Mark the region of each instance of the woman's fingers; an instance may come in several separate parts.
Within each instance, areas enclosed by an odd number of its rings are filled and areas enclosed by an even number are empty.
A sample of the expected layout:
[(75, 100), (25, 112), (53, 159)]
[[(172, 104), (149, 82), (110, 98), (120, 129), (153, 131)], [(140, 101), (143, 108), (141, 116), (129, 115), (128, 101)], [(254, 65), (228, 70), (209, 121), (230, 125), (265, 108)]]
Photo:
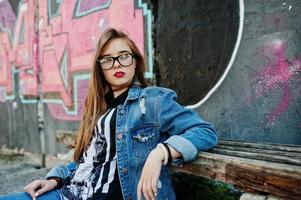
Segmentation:
[(34, 181), (26, 186), (25, 185), (24, 191), (28, 193), (32, 198), (34, 200), (36, 199), (36, 197), (48, 191), (50, 191), (54, 189), (57, 185), (57, 182), (54, 180), (36, 180)]
[(147, 183), (144, 181), (142, 188), (143, 192), (143, 194), (146, 200), (151, 200), (150, 194), (151, 192), (150, 193), (148, 186), (147, 188)]
[(31, 197), (33, 200), (37, 199), (36, 198), (36, 194), (35, 196), (36, 190), (37, 188), (41, 187), (41, 180), (36, 180), (31, 183), (24, 187), (24, 191), (28, 193)]
[(147, 200), (154, 200), (155, 198), (154, 194), (152, 190), (151, 184), (150, 183), (152, 182), (146, 179), (143, 179), (141, 176), (142, 180), (141, 178), (138, 184), (137, 193), (138, 200), (141, 200), (142, 198), (142, 193), (144, 197)]
[(149, 196), (151, 200), (154, 200), (155, 198), (155, 197), (152, 185), (153, 179), (149, 179), (151, 180), (148, 180), (146, 184), (147, 184), (147, 186), (148, 196)]
[(157, 191), (157, 182), (159, 178), (161, 170), (162, 164), (162, 153), (159, 149), (155, 149), (150, 152), (150, 153), (144, 165), (138, 185), (137, 192), (137, 196), (139, 200), (141, 199), (142, 193), (146, 200), (155, 200), (156, 197), (158, 192)]
[[(157, 192), (156, 184), (152, 184), (156, 182), (155, 179), (150, 178), (150, 179), (146, 177), (141, 177), (141, 178), (138, 184), (137, 191), (137, 196), (138, 200), (142, 200), (142, 194), (146, 200), (154, 200), (156, 198)], [(153, 176), (148, 176), (151, 177)]]
[(153, 179), (151, 183), (152, 190), (155, 197), (157, 196), (157, 179)]
[(52, 190), (55, 189), (55, 188), (57, 185), (58, 184), (57, 181), (53, 180), (43, 180), (42, 184), (41, 182), (41, 187), (36, 191), (35, 196), (38, 196), (44, 193)]

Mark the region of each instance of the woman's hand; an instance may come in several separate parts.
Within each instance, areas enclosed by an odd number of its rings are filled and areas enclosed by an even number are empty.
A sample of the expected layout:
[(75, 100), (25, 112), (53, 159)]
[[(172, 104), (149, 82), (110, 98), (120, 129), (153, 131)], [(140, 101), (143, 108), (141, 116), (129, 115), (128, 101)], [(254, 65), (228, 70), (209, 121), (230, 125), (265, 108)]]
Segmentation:
[(148, 156), (143, 168), (137, 189), (137, 194), (138, 200), (142, 200), (142, 192), (146, 200), (154, 200), (157, 195), (157, 183), (160, 175), (161, 169), (162, 164), (164, 159), (164, 155), (161, 149), (157, 147), (157, 148), (153, 149)]
[(58, 184), (58, 182), (56, 180), (52, 179), (48, 180), (36, 180), (32, 182), (31, 183), (24, 187), (24, 191), (28, 193), (32, 198), (34, 200), (36, 199), (36, 197), (44, 193), (52, 190), (56, 188)]

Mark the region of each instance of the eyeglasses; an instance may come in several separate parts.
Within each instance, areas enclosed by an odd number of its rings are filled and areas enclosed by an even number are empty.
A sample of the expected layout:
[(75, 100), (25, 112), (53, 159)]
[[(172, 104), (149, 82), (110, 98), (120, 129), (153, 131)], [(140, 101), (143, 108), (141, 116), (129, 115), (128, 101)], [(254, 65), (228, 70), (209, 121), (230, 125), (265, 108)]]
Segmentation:
[(114, 65), (115, 61), (117, 60), (120, 65), (124, 67), (125, 67), (129, 66), (133, 64), (133, 59), (134, 55), (132, 53), (128, 52), (115, 57), (107, 56), (101, 57), (97, 59), (97, 61), (100, 65), (101, 69), (106, 70), (111, 69)]

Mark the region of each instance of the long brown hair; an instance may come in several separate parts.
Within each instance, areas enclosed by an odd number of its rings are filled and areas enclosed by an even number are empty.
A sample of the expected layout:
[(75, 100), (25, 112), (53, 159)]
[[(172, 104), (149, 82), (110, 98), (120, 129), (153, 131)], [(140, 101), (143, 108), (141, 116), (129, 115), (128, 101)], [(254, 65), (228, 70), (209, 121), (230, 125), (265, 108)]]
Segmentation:
[(103, 53), (105, 49), (113, 39), (121, 38), (125, 40), (132, 51), (136, 62), (135, 74), (134, 76), (135, 82), (138, 82), (142, 87), (146, 87), (146, 82), (144, 77), (145, 65), (143, 57), (139, 50), (135, 44), (124, 32), (111, 28), (109, 28), (102, 33), (99, 39), (97, 46), (95, 50), (95, 54), (93, 59), (91, 79), (90, 79), (86, 98), (83, 110), (83, 116), (81, 122), (80, 127), (77, 134), (76, 145), (74, 155), (74, 160), (78, 162), (83, 152), (86, 151), (90, 141), (93, 135), (93, 130), (96, 124), (99, 117), (107, 111), (107, 105), (105, 99), (105, 94), (110, 90), (111, 90), (109, 85), (105, 79), (102, 71), (100, 67), (97, 63), (97, 59)]

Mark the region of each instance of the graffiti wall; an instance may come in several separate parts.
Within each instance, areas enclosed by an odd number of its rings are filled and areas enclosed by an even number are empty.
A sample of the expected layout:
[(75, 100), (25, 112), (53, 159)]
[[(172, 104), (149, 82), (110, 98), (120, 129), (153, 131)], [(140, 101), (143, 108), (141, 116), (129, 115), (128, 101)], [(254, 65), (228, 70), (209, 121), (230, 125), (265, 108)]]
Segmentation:
[[(96, 43), (103, 30), (109, 27), (114, 27), (125, 31), (136, 43), (147, 59), (148, 67), (145, 77), (152, 79), (152, 62), (153, 56), (150, 56), (152, 44), (151, 31), (151, 12), (142, 1), (127, 0), (121, 1), (113, 0), (66, 0), (62, 1), (54, 0), (17, 0), (13, 1), (4, 0), (0, 2), (0, 75), (0, 113), (9, 126), (15, 127), (15, 123), (19, 123), (23, 126), (30, 126), (37, 127), (37, 121), (33, 124), (22, 124), (26, 118), (37, 119), (37, 101), (42, 100), (44, 106), (43, 113), (45, 119), (44, 126), (48, 140), (48, 149), (54, 149), (54, 141), (55, 130), (61, 128), (76, 130), (80, 119), (88, 81), (90, 76), (91, 62)], [(1, 138), (10, 138), (5, 136), (17, 134), (15, 129), (6, 128), (1, 128)], [(10, 116), (14, 113), (24, 114), (23, 106), (29, 110), (20, 121), (11, 117), (7, 118), (6, 114)], [(28, 134), (39, 139), (38, 127)], [(3, 144), (9, 139), (0, 139)]]
[(300, 21), (301, 2), (294, 0), (252, 1), (234, 0), (195, 0), (187, 2), (177, 0), (163, 1), (121, 0), (0, 0), (0, 136), (0, 144), (6, 144), (11, 147), (23, 147), (31, 151), (40, 151), (39, 128), (41, 124), (38, 120), (41, 113), (38, 102), (42, 102), (43, 126), (47, 141), (46, 146), (48, 152), (54, 152), (60, 147), (55, 141), (55, 131), (60, 130), (74, 130), (78, 127), (87, 86), (90, 75), (91, 61), (97, 39), (104, 29), (112, 26), (126, 31), (134, 40), (146, 58), (147, 70), (145, 76), (150, 82), (177, 90), (179, 102), (198, 112), (207, 120), (213, 122), (221, 138), (250, 141), (301, 144), (301, 84), (300, 73), (301, 69), (300, 34), (301, 30)]

